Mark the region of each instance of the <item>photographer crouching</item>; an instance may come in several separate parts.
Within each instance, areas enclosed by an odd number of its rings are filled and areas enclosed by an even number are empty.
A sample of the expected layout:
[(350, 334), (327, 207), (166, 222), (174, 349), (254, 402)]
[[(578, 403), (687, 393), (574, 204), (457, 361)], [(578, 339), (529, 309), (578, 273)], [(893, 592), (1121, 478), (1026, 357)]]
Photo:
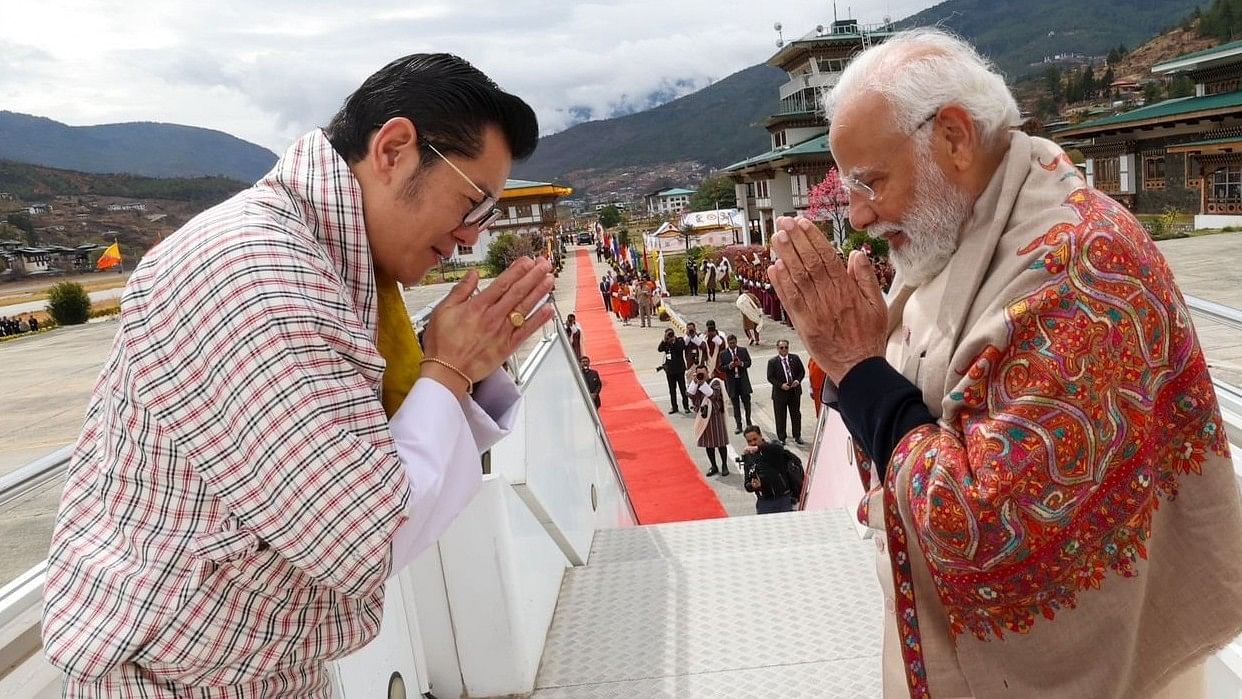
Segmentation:
[(803, 477), (801, 460), (781, 445), (766, 441), (759, 427), (752, 425), (745, 428), (744, 434), (747, 444), (739, 460), (743, 466), (745, 490), (756, 494), (756, 514), (790, 512), (801, 494)]

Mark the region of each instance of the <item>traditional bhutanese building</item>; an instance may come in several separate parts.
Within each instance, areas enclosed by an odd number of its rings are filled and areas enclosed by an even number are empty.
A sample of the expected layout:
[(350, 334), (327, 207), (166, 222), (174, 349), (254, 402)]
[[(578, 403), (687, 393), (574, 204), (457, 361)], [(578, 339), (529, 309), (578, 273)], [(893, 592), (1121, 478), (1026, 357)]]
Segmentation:
[(1052, 136), (1067, 148), (1078, 148), (1085, 157), (1088, 182), (1139, 213), (1161, 213), (1167, 208), (1196, 213), (1195, 228), (1242, 225), (1242, 41), (1182, 56), (1153, 67), (1154, 74), (1168, 77), (1189, 76), (1197, 87), (1195, 96), (1172, 99), (1055, 131)]
[(890, 37), (894, 33), (889, 25), (863, 26), (853, 19), (833, 22), (827, 31), (822, 27), (803, 37), (783, 45), (766, 63), (786, 71), (790, 80), (779, 88), (780, 109), (763, 124), (771, 137), (771, 150), (729, 166), (724, 170), (735, 183), (738, 206), (744, 212), (750, 244), (766, 244), (777, 217), (804, 213), (809, 206), (808, 195), (811, 187), (823, 180), (834, 161), (829, 150), (826, 124), (822, 107), (822, 94), (836, 84), (842, 71), (855, 54)]
[(508, 233), (522, 235), (532, 233), (550, 234), (557, 231), (557, 220), (556, 205), (558, 200), (572, 195), (572, 188), (551, 183), (509, 179), (497, 204), (502, 213), (501, 217), (487, 230), (482, 233), (477, 244), (473, 247), (459, 246), (452, 258), (456, 261), (470, 264), (483, 262), (492, 241), (501, 235)]

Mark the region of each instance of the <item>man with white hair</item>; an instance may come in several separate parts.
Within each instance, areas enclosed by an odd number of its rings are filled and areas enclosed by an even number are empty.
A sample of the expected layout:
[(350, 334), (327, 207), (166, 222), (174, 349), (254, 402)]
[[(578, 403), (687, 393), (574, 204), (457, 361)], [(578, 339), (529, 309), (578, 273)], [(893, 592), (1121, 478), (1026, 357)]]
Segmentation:
[(885, 696), (1202, 697), (1204, 660), (1242, 632), (1242, 509), (1211, 379), (1187, 309), (1163, 257), (1128, 210), (1083, 182), (1068, 158), (1055, 144), (1017, 132), (1018, 109), (1002, 78), (967, 44), (936, 29), (902, 33), (856, 57), (826, 100), (832, 150), (850, 197), (851, 225), (888, 241), (898, 276), (885, 299), (866, 255), (856, 250), (845, 265), (807, 220), (781, 219), (772, 244), (781, 257), (768, 272), (809, 351), (829, 376), (824, 402), (835, 404), (865, 456), (863, 479), (869, 490), (859, 517), (877, 531), (880, 576), (887, 603), (884, 667)]

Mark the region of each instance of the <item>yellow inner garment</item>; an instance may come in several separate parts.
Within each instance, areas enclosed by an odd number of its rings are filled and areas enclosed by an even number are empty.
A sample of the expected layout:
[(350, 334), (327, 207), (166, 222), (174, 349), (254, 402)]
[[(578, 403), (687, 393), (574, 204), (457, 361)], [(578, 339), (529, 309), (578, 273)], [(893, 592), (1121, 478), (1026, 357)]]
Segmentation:
[(401, 294), (401, 288), (397, 281), (376, 270), (376, 283), (378, 295), (378, 328), (377, 349), (387, 362), (382, 383), (382, 404), (389, 419), (395, 414), (419, 377), (423, 353)]

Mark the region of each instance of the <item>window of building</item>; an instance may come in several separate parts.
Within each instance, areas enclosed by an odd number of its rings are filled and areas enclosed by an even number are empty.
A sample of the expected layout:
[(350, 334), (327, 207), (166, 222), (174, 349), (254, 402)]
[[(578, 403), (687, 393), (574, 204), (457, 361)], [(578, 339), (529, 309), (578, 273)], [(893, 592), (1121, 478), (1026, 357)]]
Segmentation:
[(1116, 183), (1120, 182), (1120, 158), (1113, 157), (1097, 159), (1094, 165), (1094, 177), (1097, 182), (1103, 182)]
[(1236, 203), (1242, 203), (1242, 167), (1228, 167), (1216, 171), (1212, 177), (1212, 199), (1217, 202)]
[(773, 147), (776, 148), (784, 147), (787, 143), (787, 139), (786, 132), (783, 130), (773, 134)]
[(1239, 91), (1242, 87), (1242, 81), (1238, 78), (1231, 78), (1229, 79), (1206, 83), (1204, 86), (1204, 91), (1205, 95), (1212, 95)]
[(1165, 159), (1163, 156), (1145, 157), (1144, 164), (1144, 176), (1146, 180), (1163, 180), (1165, 177)]
[(528, 204), (526, 205), (518, 205), (514, 207), (516, 213), (516, 217), (521, 218), (526, 217), (530, 217), (534, 215), (532, 206)]
[(462, 245), (459, 244), (457, 247), (457, 256), (466, 256), (473, 255), (474, 251), (472, 246)]

